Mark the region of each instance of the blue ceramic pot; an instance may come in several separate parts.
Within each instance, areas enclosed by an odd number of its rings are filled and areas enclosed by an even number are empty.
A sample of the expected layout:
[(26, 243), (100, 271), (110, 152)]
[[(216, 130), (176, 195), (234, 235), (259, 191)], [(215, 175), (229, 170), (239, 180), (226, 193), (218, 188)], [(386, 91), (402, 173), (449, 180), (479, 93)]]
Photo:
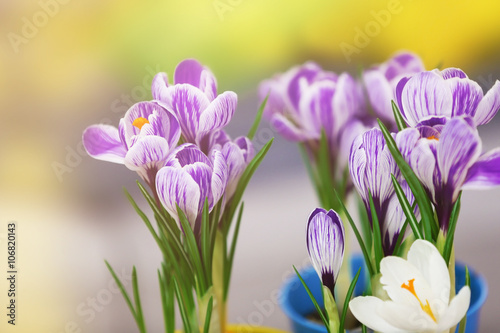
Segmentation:
[[(293, 276), (286, 281), (281, 290), (281, 307), (290, 320), (292, 327), (294, 333), (327, 333), (326, 328), (322, 325), (308, 320), (306, 316), (316, 311), (308, 295), (297, 276)], [(487, 298), (488, 288), (486, 281), (480, 274), (469, 268), (471, 280), (471, 301), (469, 309), (467, 313), (467, 320), (466, 333), (474, 333), (479, 332), (480, 310)], [(300, 272), (304, 280), (310, 289), (312, 293), (322, 306), (321, 290), (321, 286), (319, 278), (313, 267), (310, 267)], [(362, 255), (358, 254), (351, 257), (351, 267), (354, 275), (361, 266), (361, 273), (355, 289), (355, 295), (361, 295), (367, 282), (367, 276)], [(456, 289), (459, 290), (465, 283), (465, 265), (457, 261), (456, 268)]]

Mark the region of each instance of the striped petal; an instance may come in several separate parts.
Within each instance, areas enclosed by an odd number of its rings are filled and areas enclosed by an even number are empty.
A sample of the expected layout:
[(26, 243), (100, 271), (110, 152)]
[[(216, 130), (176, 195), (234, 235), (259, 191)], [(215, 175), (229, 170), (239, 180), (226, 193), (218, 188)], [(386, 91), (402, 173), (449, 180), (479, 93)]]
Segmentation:
[(94, 158), (101, 160), (122, 164), (124, 163), (124, 158), (127, 152), (125, 145), (121, 142), (118, 129), (112, 126), (103, 124), (99, 125), (94, 125), (87, 128), (83, 133), (83, 144), (88, 154)]
[(170, 152), (170, 147), (166, 139), (158, 136), (154, 136), (146, 136), (138, 140), (128, 151), (124, 160), (125, 164), (130, 170), (135, 171), (146, 181), (151, 184), (155, 177), (158, 170), (164, 166)]
[(211, 102), (217, 95), (217, 85), (216, 80), (213, 74), (205, 67), (196, 60), (194, 59), (186, 59), (177, 65), (174, 75), (174, 84), (189, 84), (200, 89), (208, 98)]
[(488, 91), (479, 104), (476, 112), (474, 116), (474, 121), (476, 125), (482, 125), (490, 122), (500, 109), (500, 81), (497, 80), (492, 88)]
[(200, 115), (199, 119), (198, 136), (200, 133), (204, 134), (210, 132), (215, 131), (224, 127), (230, 122), (235, 111), (237, 104), (237, 95), (233, 92), (227, 91), (216, 97), (205, 110)]
[(394, 118), (392, 110), (391, 101), (394, 97), (394, 91), (383, 73), (377, 70), (368, 70), (363, 75), (363, 80), (365, 84), (367, 94), (371, 105), (377, 115), (386, 121), (393, 121)]
[(467, 172), (467, 176), (463, 189), (484, 189), (500, 185), (500, 148), (496, 148), (480, 156), (480, 157)]
[(453, 99), (452, 110), (451, 117), (466, 115), (473, 117), (480, 102), (483, 96), (482, 88), (474, 81), (464, 78), (454, 77), (445, 81), (451, 90)]
[(335, 283), (342, 264), (344, 252), (344, 229), (343, 224), (338, 214), (332, 210), (328, 212), (321, 208), (317, 208), (311, 214), (308, 220), (306, 236), (306, 240), (309, 256), (317, 273), (321, 277), (323, 285), (327, 286), (331, 291), (333, 296)]
[(210, 189), (211, 187), (211, 197), (209, 202), (210, 206), (210, 210), (219, 201), (226, 191), (226, 187), (228, 182), (229, 174), (228, 170), (228, 166), (222, 152), (218, 150), (214, 150), (212, 153), (213, 169), (212, 171)]
[(151, 92), (152, 90), (152, 95), (154, 100), (165, 101), (168, 97), (164, 95), (164, 93), (165, 89), (169, 86), (168, 81), (168, 77), (166, 73), (161, 72), (161, 73), (156, 74), (154, 78), (153, 77)]

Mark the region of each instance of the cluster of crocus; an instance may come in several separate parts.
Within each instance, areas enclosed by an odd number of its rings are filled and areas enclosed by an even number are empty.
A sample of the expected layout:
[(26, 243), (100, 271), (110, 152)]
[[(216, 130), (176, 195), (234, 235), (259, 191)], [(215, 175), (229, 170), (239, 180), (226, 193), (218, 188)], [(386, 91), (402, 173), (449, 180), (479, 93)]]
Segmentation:
[[(121, 120), (118, 128), (107, 125), (93, 125), (83, 132), (83, 142), (88, 154), (97, 159), (124, 164), (131, 170), (136, 171), (150, 189), (150, 193), (138, 182), (140, 188), (155, 215), (157, 226), (153, 226), (128, 193), (129, 199), (151, 232), (165, 259), (158, 273), (167, 333), (175, 332), (175, 315), (174, 304), (176, 298), (186, 332), (199, 331), (199, 327), (204, 327), (204, 332), (225, 332), (226, 308), (231, 270), (242, 211), (241, 197), (251, 177), (270, 147), (270, 140), (257, 155), (250, 140), (259, 122), (254, 124), (248, 137), (242, 136), (232, 140), (224, 130), (234, 114), (237, 103), (237, 95), (229, 90), (217, 95), (216, 79), (210, 71), (195, 60), (189, 59), (180, 63), (175, 70), (174, 83), (169, 85), (166, 73), (157, 73), (152, 84), (153, 100), (138, 103), (132, 106)], [(135, 307), (123, 287), (122, 290), (141, 332), (146, 331), (137, 288), (137, 276), (134, 268), (133, 278)], [(238, 206), (240, 211), (236, 223), (234, 235), (230, 243), (229, 232)], [(122, 285), (108, 264), (117, 284)]]
[[(349, 305), (354, 316), (363, 324), (379, 332), (452, 332), (459, 322), (463, 327), (470, 299), (470, 289), (465, 285), (455, 297), (454, 233), (459, 214), (462, 189), (480, 189), (500, 185), (500, 147), (485, 153), (476, 127), (490, 122), (500, 108), (500, 85), (499, 81), (486, 93), (460, 69), (452, 68), (424, 72), (420, 62), (407, 59), (408, 75), (390, 75), (391, 69), (386, 70), (386, 75), (369, 71), (364, 73), (364, 82), (379, 82), (365, 86), (380, 128), (370, 128), (353, 139), (348, 162), (351, 180), (362, 200), (364, 211), (360, 215), (364, 238), (343, 204), (340, 209), (349, 222), (360, 245), (370, 277), (372, 296), (355, 298)], [(338, 278), (338, 265), (343, 259), (344, 237), (339, 237), (340, 231), (332, 227), (336, 211), (320, 214), (316, 210), (308, 222), (307, 245), (313, 264), (325, 287), (333, 286)], [(388, 125), (387, 109), (391, 105), (394, 126)], [(325, 321), (328, 331), (343, 332), (329, 322)], [(338, 313), (330, 315), (331, 305), (328, 317), (338, 317)], [(387, 63), (383, 68), (391, 68)]]

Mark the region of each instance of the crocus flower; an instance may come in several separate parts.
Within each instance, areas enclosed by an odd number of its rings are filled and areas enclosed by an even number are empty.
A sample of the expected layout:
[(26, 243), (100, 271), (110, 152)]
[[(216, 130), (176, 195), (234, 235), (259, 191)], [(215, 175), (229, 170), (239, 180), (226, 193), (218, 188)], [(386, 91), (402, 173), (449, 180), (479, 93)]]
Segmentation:
[(210, 71), (195, 60), (189, 59), (180, 63), (177, 67), (174, 76), (174, 85), (169, 85), (166, 73), (160, 73), (155, 76), (152, 86), (153, 98), (163, 104), (177, 116), (185, 142), (193, 143), (199, 146), (203, 152), (208, 153), (213, 145), (218, 131), (227, 125), (233, 116), (237, 103), (237, 96), (234, 92), (228, 91), (217, 96), (215, 79)]
[(195, 235), (199, 235), (201, 228), (201, 219), (203, 207), (206, 199), (208, 199), (209, 212), (213, 209), (214, 205), (223, 197), (228, 178), (226, 162), (222, 154), (219, 150), (212, 150), (210, 158), (206, 155), (196, 146), (192, 144), (183, 144), (173, 151), (165, 166), (158, 171), (156, 178), (157, 190), (158, 196), (161, 202), (170, 215), (178, 221), (179, 219), (177, 209), (177, 205), (182, 210), (193, 229)]
[[(358, 136), (354, 141), (352, 145), (349, 161), (349, 168), (352, 180), (365, 205), (370, 221), (372, 221), (370, 204), (369, 199), (369, 193), (371, 193), (375, 209), (375, 213), (379, 222), (381, 230), (383, 251), (385, 255), (391, 255), (394, 249), (396, 241), (406, 218), (402, 210), (396, 195), (392, 181), (391, 174), (395, 175), (406, 194), (408, 200), (412, 205), (414, 198), (406, 182), (402, 180), (398, 167), (389, 150), (385, 142), (382, 132), (377, 128), (373, 128)], [(414, 211), (418, 215), (418, 209)]]
[(255, 150), (250, 139), (244, 136), (240, 136), (233, 141), (230, 138), (223, 130), (221, 130), (215, 141), (214, 149), (217, 149), (221, 151), (226, 161), (228, 169), (228, 179), (225, 193), (226, 195), (226, 200), (230, 200), (232, 197), (235, 191), (241, 176), (252, 159), (255, 155)]
[(335, 283), (342, 264), (344, 253), (344, 243), (345, 237), (343, 224), (338, 214), (333, 210), (327, 211), (321, 208), (317, 208), (311, 214), (308, 220), (306, 236), (306, 242), (309, 256), (314, 267), (321, 279), (324, 286), (328, 287), (333, 295)]
[(390, 299), (385, 301), (373, 296), (359, 297), (354, 298), (349, 304), (350, 309), (353, 314), (361, 323), (375, 331), (387, 333), (424, 332), (428, 333), (435, 332), (439, 333), (447, 331), (456, 325), (465, 315), (470, 303), (471, 292), (469, 286), (464, 286), (450, 302), (450, 279), (447, 265), (434, 245), (424, 240), (416, 240), (412, 245), (409, 251), (407, 260), (392, 256), (383, 258), (381, 262), (381, 282)]
[(153, 102), (140, 102), (131, 107), (120, 121), (119, 128), (103, 124), (90, 126), (83, 132), (83, 144), (90, 156), (101, 160), (124, 164), (131, 170), (136, 171), (143, 180), (153, 189), (157, 171), (164, 166), (169, 154), (176, 146), (181, 134), (179, 123), (174, 115), (158, 104)]
[(336, 140), (339, 131), (350, 117), (360, 112), (364, 105), (362, 90), (359, 84), (346, 72), (338, 76), (334, 73), (322, 70), (317, 64), (309, 62), (301, 66), (294, 67), (282, 74), (278, 75), (272, 79), (266, 80), (260, 84), (259, 93), (262, 101), (269, 93), (268, 101), (264, 110), (264, 115), (275, 129), (286, 139), (297, 142), (320, 139), (322, 129), (331, 142)]
[(500, 184), (500, 148), (482, 154), (482, 143), (477, 131), (471, 119), (467, 117), (456, 117), (443, 124), (433, 126), (421, 125), (416, 128), (408, 128), (397, 134), (396, 141), (402, 153), (426, 189), (435, 207), (440, 226), (445, 234), (448, 230), (450, 214), (461, 190), (467, 188), (489, 188)]
[(447, 68), (442, 71), (436, 70), (423, 72), (410, 77), (404, 78), (398, 83), (396, 95), (400, 110), (407, 124), (412, 127), (424, 121), (434, 123), (434, 119), (442, 118), (447, 119), (458, 116), (468, 116), (473, 119), (475, 126), (483, 125), (490, 121), (500, 108), (500, 81), (497, 80), (493, 87), (484, 95), (480, 86), (474, 81), (469, 79), (462, 70), (455, 68)]
[(395, 122), (391, 104), (391, 100), (396, 100), (396, 88), (399, 81), (403, 78), (425, 71), (424, 65), (419, 57), (413, 53), (405, 52), (400, 52), (385, 62), (364, 71), (362, 77), (368, 99), (373, 110), (378, 118), (389, 124), (394, 128)]

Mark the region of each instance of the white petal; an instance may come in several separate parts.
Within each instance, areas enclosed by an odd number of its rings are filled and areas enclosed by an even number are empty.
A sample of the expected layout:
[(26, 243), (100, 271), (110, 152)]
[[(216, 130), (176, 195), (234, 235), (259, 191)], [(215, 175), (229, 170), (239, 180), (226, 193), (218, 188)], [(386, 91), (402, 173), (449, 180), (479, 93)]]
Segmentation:
[(461, 319), (465, 316), (470, 304), (471, 292), (469, 286), (464, 286), (454, 298), (452, 299), (448, 308), (444, 314), (439, 320), (438, 327), (438, 331), (445, 331), (459, 323)]
[(383, 303), (382, 307), (379, 312), (383, 319), (398, 328), (406, 332), (436, 332), (437, 325), (429, 315), (421, 309), (420, 305), (412, 306), (388, 301)]
[(383, 301), (375, 297), (371, 296), (365, 297), (357, 297), (350, 301), (349, 306), (352, 313), (361, 323), (370, 328), (376, 331), (387, 333), (406, 333), (407, 331), (399, 329), (395, 327), (388, 322), (379, 315), (379, 309), (383, 307), (384, 303)]
[(433, 293), (433, 299), (438, 299), (448, 304), (450, 291), (450, 278), (448, 268), (443, 258), (435, 246), (429, 242), (424, 240), (416, 240), (412, 245), (408, 253), (408, 262), (409, 262), (418, 269), (428, 283)]

